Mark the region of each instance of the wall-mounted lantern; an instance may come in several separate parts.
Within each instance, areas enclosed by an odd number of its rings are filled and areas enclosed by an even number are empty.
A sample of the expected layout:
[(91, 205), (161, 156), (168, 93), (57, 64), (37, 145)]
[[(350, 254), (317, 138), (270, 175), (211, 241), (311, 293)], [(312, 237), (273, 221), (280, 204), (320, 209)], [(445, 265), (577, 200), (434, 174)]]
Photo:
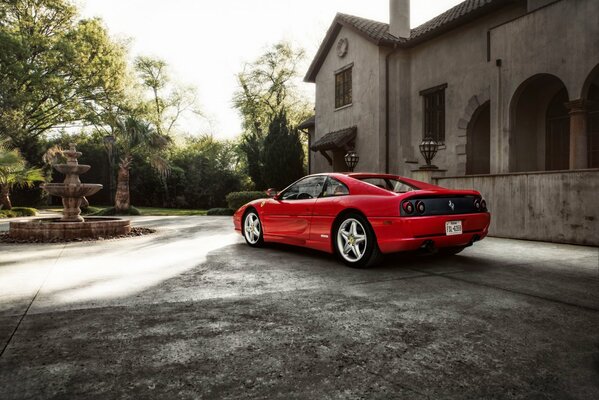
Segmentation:
[(344, 156), (345, 162), (350, 172), (353, 172), (359, 161), (359, 157), (357, 153), (355, 151), (351, 150)]

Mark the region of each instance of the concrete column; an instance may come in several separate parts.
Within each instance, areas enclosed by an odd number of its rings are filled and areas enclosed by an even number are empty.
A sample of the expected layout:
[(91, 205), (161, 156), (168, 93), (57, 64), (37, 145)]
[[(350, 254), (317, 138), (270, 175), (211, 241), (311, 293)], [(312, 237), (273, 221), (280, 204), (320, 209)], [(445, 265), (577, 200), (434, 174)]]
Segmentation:
[(569, 168), (573, 170), (580, 169), (584, 169), (588, 168), (588, 144), (587, 121), (587, 102), (583, 99), (578, 99), (565, 104), (570, 111), (570, 145)]

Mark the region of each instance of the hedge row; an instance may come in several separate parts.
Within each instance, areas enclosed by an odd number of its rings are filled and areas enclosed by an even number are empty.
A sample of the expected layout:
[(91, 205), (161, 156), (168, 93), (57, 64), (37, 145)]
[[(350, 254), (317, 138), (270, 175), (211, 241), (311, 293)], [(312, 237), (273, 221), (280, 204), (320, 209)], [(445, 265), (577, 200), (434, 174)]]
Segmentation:
[(261, 191), (247, 191), (245, 192), (235, 192), (229, 193), (226, 197), (227, 203), (230, 209), (236, 210), (247, 203), (254, 200), (258, 199), (267, 198), (266, 193)]
[(206, 215), (211, 216), (231, 216), (234, 214), (235, 210), (228, 208), (213, 208), (208, 210)]

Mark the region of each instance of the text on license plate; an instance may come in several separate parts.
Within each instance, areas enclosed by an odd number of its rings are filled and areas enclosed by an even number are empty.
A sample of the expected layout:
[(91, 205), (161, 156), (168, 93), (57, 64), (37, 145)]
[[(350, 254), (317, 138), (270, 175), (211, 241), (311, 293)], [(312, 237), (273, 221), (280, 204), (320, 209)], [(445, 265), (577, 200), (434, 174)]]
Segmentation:
[(457, 235), (462, 234), (462, 221), (446, 221), (445, 226), (446, 231), (446, 235)]

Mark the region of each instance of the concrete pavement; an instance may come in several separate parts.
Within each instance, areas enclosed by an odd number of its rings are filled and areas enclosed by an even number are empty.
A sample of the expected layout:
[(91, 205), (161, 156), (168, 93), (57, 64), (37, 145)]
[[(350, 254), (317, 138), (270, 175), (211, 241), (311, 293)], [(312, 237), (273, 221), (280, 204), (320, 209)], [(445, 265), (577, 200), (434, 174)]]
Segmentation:
[(80, 243), (0, 246), (0, 399), (51, 398), (447, 398), (599, 398), (599, 254), (595, 248), (489, 238), (451, 258), (411, 255), (389, 256), (381, 266), (371, 270), (350, 270), (329, 255), (285, 246), (251, 249), (233, 229), (230, 217), (134, 217), (135, 225), (159, 229), (155, 235), (117, 240)]

